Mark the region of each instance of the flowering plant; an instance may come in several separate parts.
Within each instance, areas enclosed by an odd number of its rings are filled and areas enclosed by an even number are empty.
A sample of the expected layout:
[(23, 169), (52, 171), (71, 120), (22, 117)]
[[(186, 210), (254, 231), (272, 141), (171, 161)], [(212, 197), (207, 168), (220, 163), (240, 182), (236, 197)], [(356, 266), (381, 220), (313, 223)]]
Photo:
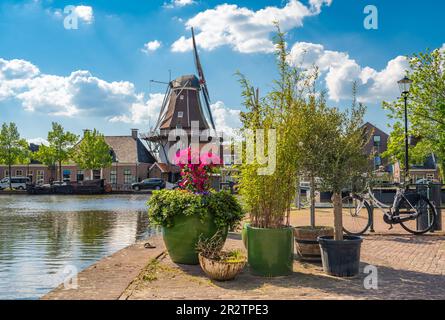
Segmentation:
[(208, 194), (210, 190), (210, 174), (215, 164), (221, 163), (221, 159), (210, 152), (199, 156), (191, 151), (193, 150), (190, 147), (188, 148), (177, 152), (173, 162), (181, 168), (181, 180), (179, 183), (180, 188), (196, 194)]

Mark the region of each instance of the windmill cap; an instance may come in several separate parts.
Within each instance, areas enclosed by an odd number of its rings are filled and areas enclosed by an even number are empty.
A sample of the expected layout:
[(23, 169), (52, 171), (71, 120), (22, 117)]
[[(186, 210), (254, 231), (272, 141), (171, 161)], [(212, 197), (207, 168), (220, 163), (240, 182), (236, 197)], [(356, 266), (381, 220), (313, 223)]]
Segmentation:
[(181, 76), (172, 81), (171, 84), (172, 88), (178, 88), (187, 87), (200, 88), (200, 82), (198, 78), (194, 75), (184, 75), (182, 76)]

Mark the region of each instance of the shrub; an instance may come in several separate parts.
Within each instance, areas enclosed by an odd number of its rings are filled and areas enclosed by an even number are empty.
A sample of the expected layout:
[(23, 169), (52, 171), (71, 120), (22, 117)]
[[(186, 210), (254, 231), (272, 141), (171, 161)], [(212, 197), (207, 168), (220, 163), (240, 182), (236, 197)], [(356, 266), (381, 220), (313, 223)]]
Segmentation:
[(174, 223), (174, 217), (181, 215), (189, 216), (196, 215), (203, 219), (208, 215), (212, 215), (216, 225), (219, 228), (229, 227), (231, 229), (235, 228), (241, 220), (243, 216), (243, 211), (236, 198), (231, 194), (226, 191), (216, 192), (210, 192), (205, 195), (192, 193), (185, 190), (162, 190), (158, 191), (154, 191), (152, 196), (148, 202), (149, 209), (148, 210), (150, 221), (157, 225), (165, 227), (172, 227)]

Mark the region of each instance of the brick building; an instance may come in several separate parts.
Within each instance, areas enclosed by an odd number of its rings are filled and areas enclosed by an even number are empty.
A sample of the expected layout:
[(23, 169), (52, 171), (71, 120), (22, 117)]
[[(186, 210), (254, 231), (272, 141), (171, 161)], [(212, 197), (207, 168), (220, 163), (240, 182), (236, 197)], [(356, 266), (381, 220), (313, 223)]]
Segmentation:
[[(111, 167), (98, 170), (82, 170), (73, 163), (62, 164), (63, 179), (66, 181), (72, 181), (76, 182), (86, 180), (105, 178), (105, 183), (109, 183), (113, 185), (113, 189), (128, 189), (133, 182), (140, 181), (149, 176), (149, 169), (156, 160), (153, 157), (146, 146), (138, 136), (138, 129), (132, 129), (130, 136), (105, 136), (105, 141), (109, 145), (113, 160)], [(34, 161), (28, 165), (12, 165), (12, 176), (28, 176), (33, 183), (48, 183), (56, 179), (56, 167), (50, 168), (36, 161)], [(0, 179), (9, 176), (8, 167), (4, 165), (0, 165)], [(30, 148), (35, 152), (36, 146), (31, 144)]]

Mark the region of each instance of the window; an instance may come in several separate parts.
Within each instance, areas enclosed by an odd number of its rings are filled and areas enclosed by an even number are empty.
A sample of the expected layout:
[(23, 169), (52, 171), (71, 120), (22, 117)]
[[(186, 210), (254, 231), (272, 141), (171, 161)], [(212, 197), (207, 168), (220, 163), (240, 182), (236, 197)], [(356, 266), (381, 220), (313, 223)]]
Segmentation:
[(380, 146), (381, 141), (381, 137), (380, 135), (376, 135), (373, 137), (374, 145), (375, 146)]
[(16, 176), (23, 176), (23, 170), (16, 170)]
[(78, 182), (83, 181), (84, 181), (84, 171), (82, 170), (78, 170), (77, 172), (76, 179)]
[(110, 173), (110, 183), (115, 184), (117, 183), (117, 174), (116, 170), (112, 170)]
[(69, 170), (63, 170), (63, 181), (70, 181), (71, 171)]
[(99, 179), (101, 179), (101, 170), (93, 170), (93, 178), (94, 180)]
[(42, 170), (37, 170), (36, 177), (36, 183), (40, 184), (44, 182), (44, 171)]
[(381, 166), (382, 165), (382, 161), (380, 156), (376, 156), (374, 159), (374, 166), (377, 167)]
[(432, 182), (434, 179), (434, 174), (426, 174), (426, 180)]
[(132, 183), (133, 181), (131, 173), (131, 169), (125, 169), (124, 172), (124, 183), (127, 184)]
[(31, 170), (29, 170), (27, 176), (29, 178), (30, 182), (33, 182), (33, 171)]
[(9, 177), (9, 170), (7, 169), (5, 169), (4, 173), (4, 177)]
[(182, 95), (180, 95), (180, 100), (184, 100), (184, 96)]
[(179, 111), (177, 115), (178, 118), (183, 118), (183, 112), (181, 111)]

